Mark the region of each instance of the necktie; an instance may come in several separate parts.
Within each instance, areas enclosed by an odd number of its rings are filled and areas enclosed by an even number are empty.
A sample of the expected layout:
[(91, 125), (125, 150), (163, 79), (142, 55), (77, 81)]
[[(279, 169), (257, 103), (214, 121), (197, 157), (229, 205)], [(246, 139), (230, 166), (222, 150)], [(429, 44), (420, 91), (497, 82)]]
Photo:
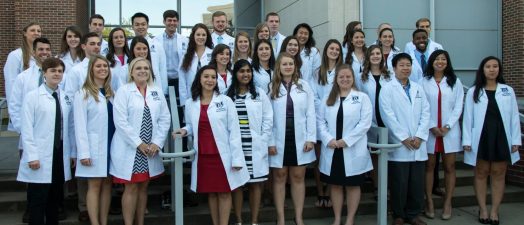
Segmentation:
[(223, 37), (222, 36), (218, 36), (217, 39), (218, 44), (222, 44), (223, 42)]
[(426, 58), (424, 54), (421, 54), (421, 67), (423, 71), (424, 72), (426, 68), (426, 61), (425, 57)]
[(43, 72), (40, 68), (39, 70), (39, 75), (38, 86), (39, 86), (43, 83), (44, 79)]
[(53, 92), (53, 94), (52, 95), (55, 100), (56, 109), (55, 118), (55, 123), (54, 142), (54, 146), (56, 149), (60, 145), (61, 129), (61, 118), (62, 120), (60, 104), (58, 97), (57, 92)]
[(275, 38), (271, 38), (272, 47), (275, 51), (277, 47), (276, 44), (277, 46), (277, 41), (276, 36)]
[(197, 66), (197, 71), (200, 70), (200, 69), (202, 66), (200, 61), (199, 59)]

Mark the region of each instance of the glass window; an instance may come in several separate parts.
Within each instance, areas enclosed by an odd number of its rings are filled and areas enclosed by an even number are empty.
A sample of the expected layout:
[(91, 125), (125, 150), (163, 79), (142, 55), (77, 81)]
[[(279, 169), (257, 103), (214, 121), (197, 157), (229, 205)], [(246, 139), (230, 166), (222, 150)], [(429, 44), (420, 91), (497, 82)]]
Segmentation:
[(225, 12), (228, 16), (228, 21), (230, 21), (230, 30), (233, 26), (235, 22), (231, 20), (234, 18), (234, 0), (216, 0), (212, 1), (204, 0), (193, 0), (189, 1), (183, 1), (181, 5), (181, 22), (182, 34), (188, 36), (190, 35), (191, 29), (196, 23), (203, 23), (212, 28), (211, 17), (212, 13), (216, 11), (221, 11)]

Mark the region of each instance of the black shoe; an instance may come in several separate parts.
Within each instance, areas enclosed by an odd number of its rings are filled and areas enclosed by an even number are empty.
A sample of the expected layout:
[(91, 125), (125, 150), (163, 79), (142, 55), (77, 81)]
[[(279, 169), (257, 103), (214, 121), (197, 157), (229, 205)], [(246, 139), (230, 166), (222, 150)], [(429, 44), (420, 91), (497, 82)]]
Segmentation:
[(479, 214), (478, 221), (479, 223), (484, 224), (492, 224), (492, 221), (488, 218), (481, 218), (480, 215), (480, 209), (478, 213)]
[(22, 220), (22, 223), (29, 223), (29, 211), (26, 209), (24, 212)]
[(58, 210), (58, 220), (61, 221), (65, 220), (67, 218), (67, 214), (66, 210), (62, 207), (59, 207)]

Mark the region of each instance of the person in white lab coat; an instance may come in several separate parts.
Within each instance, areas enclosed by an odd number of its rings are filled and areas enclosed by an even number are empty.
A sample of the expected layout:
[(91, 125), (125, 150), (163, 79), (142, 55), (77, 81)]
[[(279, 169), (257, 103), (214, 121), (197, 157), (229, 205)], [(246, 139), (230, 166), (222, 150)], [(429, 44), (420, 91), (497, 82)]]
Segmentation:
[(354, 224), (355, 214), (359, 206), (361, 191), (360, 186), (365, 182), (365, 173), (373, 169), (370, 154), (367, 148), (367, 132), (371, 126), (372, 116), (372, 106), (368, 96), (362, 92), (356, 90), (355, 79), (351, 66), (347, 64), (342, 64), (336, 67), (335, 81), (329, 95), (322, 100), (317, 117), (317, 125), (320, 139), (322, 140), (322, 151), (320, 155), (320, 164), (321, 180), (326, 183), (330, 184), (331, 193), (331, 200), (333, 203), (333, 211), (335, 216), (333, 224), (340, 224), (345, 189), (347, 204), (347, 216), (345, 224)]
[(310, 80), (303, 79), (303, 75), (302, 74), (308, 71), (303, 71), (302, 68), (303, 63), (300, 54), (300, 49), (299, 45), (298, 38), (294, 36), (289, 36), (284, 39), (279, 54), (276, 55), (276, 59), (281, 53), (287, 53), (293, 57), (295, 62), (295, 66), (297, 66), (299, 74), (299, 78), (305, 80), (303, 81), (309, 82)]
[(147, 202), (147, 191), (150, 180), (157, 178), (164, 172), (163, 163), (158, 153), (163, 146), (170, 127), (170, 115), (167, 103), (160, 87), (153, 84), (151, 65), (147, 59), (139, 57), (130, 62), (129, 67), (128, 83), (123, 86), (117, 91), (114, 101), (113, 116), (116, 129), (111, 146), (110, 159), (110, 173), (113, 177), (113, 183), (121, 183), (125, 185), (122, 201), (122, 213), (126, 225), (132, 225), (135, 220), (137, 224), (144, 224), (144, 218)]
[[(270, 30), (268, 25), (264, 22), (257, 24), (257, 27), (256, 25), (254, 35), (253, 39), (253, 43), (255, 43), (255, 44), (259, 42), (259, 40), (266, 39), (264, 40), (269, 40), (270, 34)], [(270, 42), (271, 44), (271, 41)]]
[(108, 43), (108, 51), (105, 56), (109, 63), (110, 68), (111, 72), (111, 80), (113, 84), (113, 91), (117, 91), (119, 87), (127, 83), (127, 69), (128, 59), (131, 54), (129, 47), (127, 43), (127, 38), (124, 30), (120, 27), (116, 27), (111, 30), (109, 34)]
[(283, 44), (283, 41), (286, 37), (279, 32), (280, 24), (280, 19), (279, 15), (275, 12), (271, 12), (267, 14), (266, 13), (265, 21), (269, 28), (270, 33), (269, 35), (269, 39), (273, 48), (274, 54), (277, 55), (280, 51), (281, 53), (281, 48)]
[(301, 23), (294, 28), (293, 34), (297, 39), (299, 43), (300, 50), (300, 54), (302, 65), (300, 69), (302, 73), (302, 77), (301, 78), (309, 82), (314, 79), (315, 73), (320, 66), (321, 62), (321, 57), (319, 51), (315, 46), (316, 42), (313, 36), (313, 29), (306, 23)]
[[(232, 83), (226, 93), (234, 102), (238, 114), (242, 144), (245, 159), (250, 178), (248, 187), (249, 191), (249, 203), (251, 211), (251, 224), (258, 224), (258, 216), (261, 199), (263, 181), (267, 181), (269, 172), (268, 149), (268, 142), (271, 136), (273, 124), (273, 112), (271, 104), (265, 92), (261, 89), (256, 87), (253, 80), (253, 70), (248, 60), (241, 59), (234, 64)], [(243, 188), (237, 188), (233, 193), (233, 201), (236, 219), (236, 224), (242, 223)]]
[(192, 163), (191, 176), (191, 190), (198, 193), (207, 193), (213, 225), (228, 225), (232, 201), (231, 192), (243, 185), (250, 179), (242, 148), (241, 134), (237, 112), (233, 101), (225, 95), (219, 93), (217, 83), (217, 71), (212, 67), (206, 64), (197, 73), (191, 88), (191, 98), (186, 101), (185, 112), (186, 126), (172, 133), (174, 138), (184, 137), (191, 134), (194, 138), (193, 146), (197, 153)]
[(269, 93), (269, 86), (272, 79), (275, 60), (274, 52), (273, 52), (270, 41), (265, 39), (262, 39), (255, 43), (252, 63), (253, 69), (253, 77), (255, 86), (261, 88), (266, 94)]
[(211, 59), (211, 54), (213, 50), (213, 44), (210, 33), (206, 25), (199, 23), (193, 26), (189, 39), (188, 47), (181, 62), (179, 72), (179, 97), (181, 105), (185, 104), (186, 100), (191, 98), (191, 86), (194, 80), (196, 74), (199, 69), (208, 64)]
[(399, 48), (395, 46), (395, 37), (392, 29), (390, 28), (383, 28), (379, 33), (378, 45), (379, 45), (382, 51), (384, 59), (385, 59), (384, 63), (386, 64), (386, 68), (391, 72), (393, 71), (392, 60), (395, 55), (401, 52)]
[(362, 23), (359, 21), (350, 21), (346, 26), (346, 28), (344, 36), (342, 39), (342, 54), (344, 57), (347, 53), (347, 46), (350, 41), (351, 43), (350, 37), (355, 30), (362, 30)]
[(344, 63), (347, 64), (352, 65), (352, 68), (356, 76), (360, 76), (362, 72), (363, 68), (365, 53), (366, 53), (365, 34), (362, 30), (355, 30), (350, 36), (350, 42), (347, 43), (347, 52), (344, 56)]
[(392, 62), (395, 72), (395, 77), (388, 84), (383, 87), (379, 96), (380, 110), (381, 116), (385, 125), (388, 129), (389, 138), (387, 139), (392, 143), (402, 143), (402, 146), (389, 153), (389, 165), (391, 201), (394, 223), (395, 225), (407, 222), (411, 224), (424, 225), (426, 223), (420, 219), (419, 215), (422, 211), (424, 203), (424, 180), (425, 162), (428, 157), (426, 147), (426, 143), (428, 136), (430, 115), (428, 102), (424, 92), (421, 86), (415, 82), (410, 81), (409, 77), (411, 73), (411, 57), (405, 53), (401, 53), (393, 58)]
[[(153, 57), (149, 43), (146, 39), (140, 36), (137, 36), (132, 39), (130, 46), (130, 54), (128, 58), (128, 64), (136, 58), (140, 57), (145, 58), (151, 63), (153, 68), (151, 68), (153, 73), (153, 81), (156, 86), (159, 87), (163, 95), (165, 95), (167, 90), (167, 77), (162, 77), (160, 70), (160, 65), (158, 61), (154, 61), (152, 57)], [(128, 70), (128, 68), (124, 68), (124, 72)], [(128, 82), (123, 82), (124, 84)], [(120, 76), (121, 78), (124, 76)]]
[(412, 66), (412, 73), (410, 76), (410, 80), (414, 82), (418, 82), (423, 76), (424, 72), (428, 65), (427, 61), (429, 57), (430, 53), (427, 48), (428, 40), (428, 36), (426, 30), (420, 29), (416, 29), (412, 34), (412, 41), (416, 47), (413, 51), (407, 52), (411, 57), (413, 61)]
[[(474, 186), (479, 208), (479, 222), (485, 224), (499, 224), (499, 208), (504, 194), (506, 173), (508, 164), (514, 164), (520, 159), (519, 148), (522, 144), (519, 114), (515, 91), (509, 86), (505, 84), (501, 60), (491, 55), (482, 60), (477, 71), (474, 87), (469, 89), (466, 96), (463, 120), (463, 129), (462, 144), (464, 151), (464, 163), (474, 166), (475, 177)], [(490, 177), (491, 189), (491, 209), (489, 212), (486, 205), (487, 185), (488, 176)]]
[(211, 36), (214, 46), (216, 46), (219, 44), (223, 44), (227, 45), (230, 49), (234, 49), (235, 42), (235, 38), (232, 37), (226, 33), (226, 31), (228, 27), (228, 21), (226, 13), (222, 11), (216, 11), (212, 14), (212, 18), (213, 31), (211, 34)]
[[(83, 60), (84, 56), (84, 52), (81, 47), (80, 40), (82, 36), (82, 33), (79, 27), (75, 26), (68, 26), (64, 31), (61, 40), (60, 51), (57, 57), (61, 59), (64, 63), (66, 67), (66, 73)], [(65, 81), (63, 80), (62, 84)], [(63, 84), (62, 87), (63, 89)]]
[(428, 62), (428, 67), (423, 79), (419, 82), (425, 92), (427, 98), (430, 106), (430, 122), (429, 127), (430, 131), (427, 143), (428, 159), (426, 166), (426, 208), (424, 211), (427, 218), (434, 218), (434, 206), (432, 196), (435, 163), (438, 159), (436, 153), (441, 153), (442, 159), (444, 164), (445, 180), (445, 195), (443, 208), (443, 212), (441, 218), (446, 220), (451, 218), (452, 210), (452, 197), (455, 186), (456, 174), (455, 168), (456, 152), (462, 151), (461, 144), (461, 140), (460, 125), (458, 121), (462, 113), (464, 97), (464, 93), (462, 84), (459, 78), (455, 75), (448, 52), (441, 50), (436, 50), (430, 56)]
[(111, 84), (111, 75), (109, 63), (104, 56), (96, 55), (91, 57), (88, 68), (88, 76), (82, 88), (76, 94), (73, 102), (74, 107), (73, 111), (74, 115), (77, 152), (77, 159), (75, 176), (87, 179), (88, 186), (87, 197), (87, 207), (90, 221), (94, 224), (107, 224), (108, 215), (111, 197), (111, 189), (112, 181), (109, 175), (109, 157), (111, 141), (115, 131), (113, 119), (113, 105), (112, 103), (114, 94)]
[[(431, 31), (431, 21), (427, 18), (421, 18), (416, 21), (415, 25), (416, 29), (421, 29), (426, 30), (426, 31), (428, 35), (428, 51), (429, 49), (428, 55), (431, 55), (433, 51), (440, 50), (438, 49), (443, 49), (443, 46), (429, 38)], [(416, 47), (412, 41), (409, 42), (405, 44), (404, 52), (409, 53), (415, 50), (417, 48)]]
[[(4, 67), (4, 77), (5, 95), (8, 103), (10, 100), (10, 96), (12, 88), (17, 76), (25, 70), (34, 64), (33, 51), (33, 43), (35, 39), (41, 37), (42, 29), (40, 25), (36, 23), (30, 23), (24, 27), (22, 31), (22, 47), (16, 49), (10, 52), (7, 57)], [(10, 121), (9, 130), (14, 130)]]
[(69, 113), (73, 103), (60, 90), (58, 86), (63, 76), (64, 64), (60, 59), (50, 57), (42, 63), (45, 78), (45, 82), (37, 89), (31, 91), (27, 94), (23, 104), (21, 120), (22, 139), (24, 150), (20, 161), (17, 180), (28, 184), (27, 189), (29, 220), (29, 225), (52, 224), (58, 224), (58, 210), (63, 193), (64, 182), (71, 179), (71, 167), (76, 155), (74, 140), (74, 133)]
[(103, 39), (103, 32), (105, 28), (105, 20), (103, 16), (99, 14), (94, 14), (90, 16), (89, 20), (88, 29), (89, 27), (89, 32), (92, 32), (97, 33), (101, 41), (100, 52), (100, 54), (105, 55), (108, 53), (108, 42)]
[(303, 218), (302, 214), (303, 210), (305, 195), (305, 185), (304, 181), (306, 166), (311, 163), (316, 159), (313, 149), (317, 139), (316, 134), (316, 118), (314, 103), (314, 94), (307, 81), (299, 79), (299, 73), (293, 56), (283, 51), (276, 60), (275, 67), (275, 71), (274, 76), (270, 85), (269, 95), (273, 107), (274, 117), (273, 135), (269, 143), (270, 166), (273, 174), (273, 185), (274, 201), (277, 212), (277, 224), (284, 224), (285, 218), (284, 214), (285, 186), (289, 176), (293, 201), (295, 221), (298, 225), (303, 225)]
[[(335, 39), (329, 39), (326, 44), (322, 56), (320, 68), (316, 70), (315, 77), (310, 82), (315, 94), (315, 110), (318, 114), (321, 102), (330, 92), (334, 82), (335, 72), (335, 68), (342, 63), (341, 45), (339, 41)], [(315, 179), (317, 191), (317, 201), (315, 202), (315, 206), (321, 208), (328, 208), (332, 206), (329, 196), (329, 190), (325, 190), (324, 185), (320, 180), (320, 172), (318, 169), (318, 164), (319, 160), (317, 160), (315, 164)], [(317, 142), (315, 145), (315, 153), (318, 159), (320, 158), (321, 146), (321, 142), (318, 129), (317, 130)]]
[(225, 93), (230, 85), (232, 81), (231, 68), (231, 50), (227, 45), (223, 44), (219, 44), (214, 47), (212, 52), (211, 59), (209, 65), (213, 67), (217, 70), (217, 84), (220, 93)]
[(248, 33), (243, 31), (241, 31), (236, 35), (235, 40), (235, 48), (234, 46), (232, 61), (236, 62), (241, 59), (245, 59), (251, 63), (252, 61), (251, 57), (252, 57), (252, 45), (250, 37)]

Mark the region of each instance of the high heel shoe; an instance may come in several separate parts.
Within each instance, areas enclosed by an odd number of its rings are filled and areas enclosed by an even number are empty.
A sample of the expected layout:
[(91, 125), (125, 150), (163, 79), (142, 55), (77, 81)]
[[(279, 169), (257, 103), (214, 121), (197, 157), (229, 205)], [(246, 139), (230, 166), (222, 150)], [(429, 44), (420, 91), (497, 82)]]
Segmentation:
[(489, 219), (491, 224), (492, 225), (499, 225), (500, 223), (500, 216), (498, 216), (499, 218), (495, 220), (496, 219), (490, 219), (492, 218)]
[(478, 217), (478, 222), (482, 224), (492, 224), (492, 221), (488, 218), (481, 218), (480, 215), (480, 209), (478, 212), (479, 216)]

